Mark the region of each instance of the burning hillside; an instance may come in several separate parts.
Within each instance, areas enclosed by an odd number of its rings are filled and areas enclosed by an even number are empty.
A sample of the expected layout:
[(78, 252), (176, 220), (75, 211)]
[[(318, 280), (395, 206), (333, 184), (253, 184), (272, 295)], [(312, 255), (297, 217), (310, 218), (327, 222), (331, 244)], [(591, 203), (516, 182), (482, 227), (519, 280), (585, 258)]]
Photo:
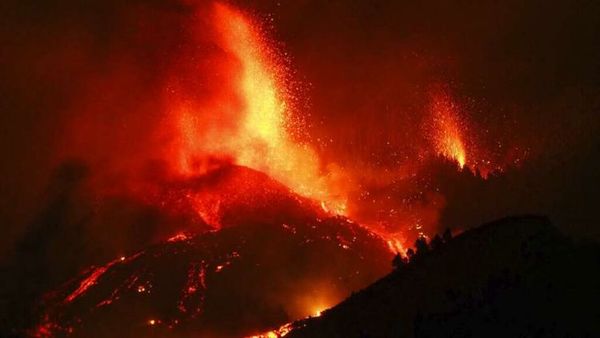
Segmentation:
[[(93, 267), (45, 297), (43, 323), (31, 334), (38, 336), (104, 337), (118, 331), (122, 336), (133, 337), (157, 335), (163, 337), (197, 335), (214, 337), (247, 335), (300, 318), (316, 314), (338, 302), (351, 292), (367, 285), (388, 270), (392, 253), (382, 238), (343, 217), (327, 216), (318, 206), (291, 193), (283, 194), (284, 188), (250, 169), (229, 168), (220, 181), (224, 187), (243, 180), (262, 178), (263, 182), (252, 186), (256, 193), (244, 195), (254, 208), (231, 204), (223, 206), (223, 220), (228, 226), (219, 230), (197, 235), (181, 233), (164, 242), (132, 255), (119, 257), (103, 266)], [(188, 190), (201, 194), (200, 185), (192, 183)]]

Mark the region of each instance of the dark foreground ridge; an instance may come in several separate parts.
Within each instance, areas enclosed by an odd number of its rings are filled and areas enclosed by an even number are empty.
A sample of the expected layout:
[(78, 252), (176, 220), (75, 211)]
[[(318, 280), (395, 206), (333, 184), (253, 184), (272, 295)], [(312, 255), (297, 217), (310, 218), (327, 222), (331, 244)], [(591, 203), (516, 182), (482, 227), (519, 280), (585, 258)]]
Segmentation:
[(410, 263), (404, 263), (388, 275), (317, 317), (294, 323), (295, 329), (285, 337), (304, 337), (503, 337), (600, 337), (600, 274), (598, 270), (600, 259), (600, 250), (598, 244), (577, 244), (562, 236), (545, 217), (523, 216), (502, 219), (476, 228), (414, 256)]

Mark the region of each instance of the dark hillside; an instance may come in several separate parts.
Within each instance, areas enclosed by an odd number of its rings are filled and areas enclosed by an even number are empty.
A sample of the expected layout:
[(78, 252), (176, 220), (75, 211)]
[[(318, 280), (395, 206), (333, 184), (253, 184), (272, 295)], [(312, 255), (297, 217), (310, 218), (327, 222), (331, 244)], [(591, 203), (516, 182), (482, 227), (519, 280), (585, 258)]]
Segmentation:
[(297, 323), (288, 337), (597, 337), (600, 333), (600, 319), (598, 307), (600, 299), (600, 275), (598, 271), (600, 251), (597, 245), (573, 243), (558, 232), (545, 217), (524, 216), (501, 219), (464, 233), (429, 251), (419, 254), (387, 276), (316, 318)]

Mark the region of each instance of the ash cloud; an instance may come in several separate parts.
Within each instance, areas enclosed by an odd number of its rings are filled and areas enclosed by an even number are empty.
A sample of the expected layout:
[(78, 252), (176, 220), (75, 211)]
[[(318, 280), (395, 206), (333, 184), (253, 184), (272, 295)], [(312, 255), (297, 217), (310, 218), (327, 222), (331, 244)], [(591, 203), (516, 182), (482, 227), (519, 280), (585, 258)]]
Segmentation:
[[(100, 176), (104, 186), (117, 186), (125, 181), (122, 172), (134, 172), (138, 176), (155, 162), (154, 153), (161, 142), (156, 135), (156, 127), (162, 123), (163, 105), (162, 98), (168, 70), (173, 67), (178, 52), (189, 38), (186, 28), (194, 9), (191, 5), (176, 1), (159, 1), (139, 1), (64, 1), (59, 3), (31, 1), (9, 1), (2, 4), (3, 21), (1, 34), (3, 45), (0, 86), (3, 93), (1, 123), (1, 145), (6, 161), (2, 161), (1, 170), (3, 187), (0, 208), (1, 222), (6, 225), (1, 247), (10, 249), (15, 240), (25, 232), (23, 225), (31, 222), (32, 215), (46, 204), (42, 192), (50, 180), (54, 170), (70, 158), (79, 158), (89, 169), (93, 181)], [(3, 248), (2, 258), (11, 251)]]

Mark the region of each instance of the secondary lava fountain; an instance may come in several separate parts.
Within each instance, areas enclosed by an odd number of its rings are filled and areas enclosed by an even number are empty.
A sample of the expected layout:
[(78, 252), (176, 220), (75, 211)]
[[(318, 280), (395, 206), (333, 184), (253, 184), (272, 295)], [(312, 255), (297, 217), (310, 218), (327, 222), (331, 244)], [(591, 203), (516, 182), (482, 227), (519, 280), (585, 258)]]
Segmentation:
[(434, 147), (437, 153), (457, 163), (462, 170), (467, 163), (467, 158), (466, 147), (464, 141), (464, 131), (465, 127), (458, 115), (456, 104), (452, 100), (446, 92), (437, 92), (432, 94), (431, 105), (432, 122), (431, 131), (433, 137)]

